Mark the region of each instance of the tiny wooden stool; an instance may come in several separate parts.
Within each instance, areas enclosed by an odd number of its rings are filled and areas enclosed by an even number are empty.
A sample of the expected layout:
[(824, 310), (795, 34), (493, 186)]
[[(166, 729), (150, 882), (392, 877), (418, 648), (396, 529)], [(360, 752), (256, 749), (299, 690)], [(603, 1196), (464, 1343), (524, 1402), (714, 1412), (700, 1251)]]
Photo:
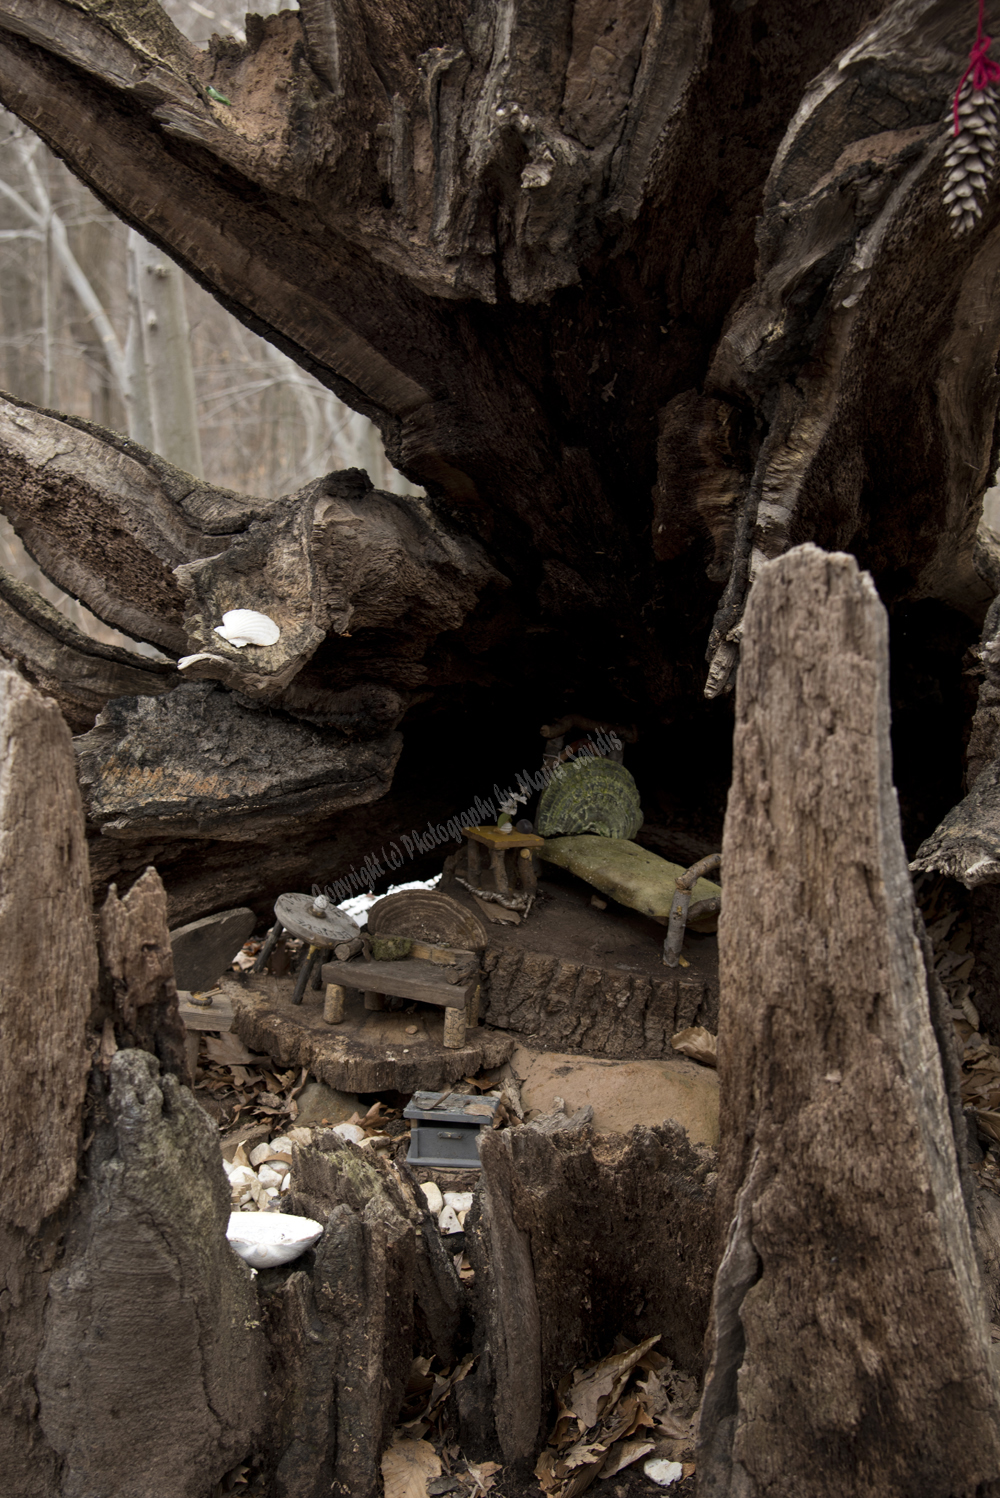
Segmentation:
[[(521, 891), (532, 897), (537, 891), (537, 850), (544, 846), (544, 839), (536, 834), (515, 832), (505, 833), (494, 827), (463, 827), (462, 832), (467, 841), (464, 850), (458, 854), (454, 871), (474, 887), (491, 890), (499, 894), (509, 894)], [(489, 855), (488, 868), (483, 868), (482, 849), (487, 850)]]

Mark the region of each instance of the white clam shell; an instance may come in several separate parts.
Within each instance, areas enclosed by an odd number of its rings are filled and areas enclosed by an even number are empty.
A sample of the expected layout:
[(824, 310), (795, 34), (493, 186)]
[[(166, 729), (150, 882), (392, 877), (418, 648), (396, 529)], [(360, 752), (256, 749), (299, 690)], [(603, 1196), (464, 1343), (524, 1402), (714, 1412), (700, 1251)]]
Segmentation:
[(205, 652), (201, 652), (184, 656), (178, 659), (177, 664), (179, 670), (183, 670), (200, 661), (207, 661), (216, 662), (224, 665), (228, 664), (224, 658), (214, 654)]
[(247, 645), (267, 646), (276, 643), (280, 635), (280, 630), (276, 623), (265, 614), (253, 610), (238, 609), (224, 612), (222, 625), (215, 628), (215, 632), (234, 646), (241, 648)]
[(360, 1144), (366, 1139), (365, 1131), (357, 1125), (347, 1123), (343, 1123), (334, 1127), (332, 1132), (340, 1137), (353, 1143)]
[(268, 1268), (290, 1262), (312, 1247), (319, 1239), (323, 1231), (322, 1225), (308, 1218), (274, 1212), (276, 1213), (231, 1213), (226, 1237), (233, 1248), (248, 1264), (257, 1269)]
[(420, 1184), (420, 1189), (423, 1194), (430, 1212), (436, 1217), (440, 1215), (444, 1205), (444, 1201), (440, 1189), (434, 1181), (428, 1181)]

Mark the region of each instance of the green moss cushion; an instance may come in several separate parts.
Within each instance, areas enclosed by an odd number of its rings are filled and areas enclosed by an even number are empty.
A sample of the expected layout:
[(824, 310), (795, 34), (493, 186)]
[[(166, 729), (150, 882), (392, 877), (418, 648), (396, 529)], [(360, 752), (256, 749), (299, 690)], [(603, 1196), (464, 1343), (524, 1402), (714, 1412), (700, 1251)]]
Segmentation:
[[(657, 919), (666, 919), (669, 915), (677, 878), (683, 868), (626, 839), (585, 834), (547, 839), (538, 855), (543, 859), (567, 870), (625, 906)], [(720, 885), (703, 878), (698, 880), (692, 893), (692, 903), (721, 894)], [(697, 929), (713, 929), (699, 923)]]

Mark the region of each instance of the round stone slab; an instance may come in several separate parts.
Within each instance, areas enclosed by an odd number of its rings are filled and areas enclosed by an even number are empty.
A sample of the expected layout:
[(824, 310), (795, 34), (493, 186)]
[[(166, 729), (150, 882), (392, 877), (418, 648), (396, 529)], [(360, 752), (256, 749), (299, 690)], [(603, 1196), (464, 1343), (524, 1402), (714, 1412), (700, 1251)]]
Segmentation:
[(332, 947), (337, 943), (348, 942), (361, 935), (361, 928), (346, 914), (334, 906), (328, 906), (324, 914), (318, 915), (313, 912), (314, 896), (296, 893), (286, 893), (278, 897), (274, 907), (276, 920), (293, 935), (315, 946)]

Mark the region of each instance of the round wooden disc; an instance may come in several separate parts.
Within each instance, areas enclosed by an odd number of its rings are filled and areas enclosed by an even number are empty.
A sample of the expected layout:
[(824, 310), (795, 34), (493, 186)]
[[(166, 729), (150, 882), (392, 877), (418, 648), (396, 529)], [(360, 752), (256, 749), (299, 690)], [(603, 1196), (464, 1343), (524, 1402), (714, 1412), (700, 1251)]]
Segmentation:
[(386, 896), (370, 908), (368, 916), (368, 931), (376, 935), (406, 936), (432, 943), (473, 950), (485, 948), (489, 940), (488, 927), (479, 915), (454, 897), (435, 890), (410, 890)]
[(305, 894), (287, 893), (278, 897), (274, 907), (276, 919), (293, 935), (314, 945), (331, 948), (338, 943), (347, 942), (362, 934), (358, 925), (342, 911), (330, 905), (323, 916), (317, 916), (312, 913), (313, 897)]

